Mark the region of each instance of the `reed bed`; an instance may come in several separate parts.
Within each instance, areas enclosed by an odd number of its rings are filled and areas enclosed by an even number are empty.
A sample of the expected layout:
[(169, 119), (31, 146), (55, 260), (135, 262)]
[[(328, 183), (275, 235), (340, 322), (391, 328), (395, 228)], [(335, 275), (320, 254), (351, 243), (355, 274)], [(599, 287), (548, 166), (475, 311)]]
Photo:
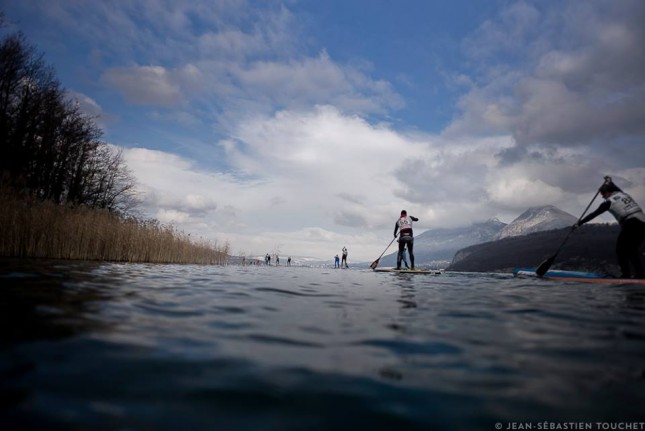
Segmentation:
[(5, 190), (0, 190), (0, 256), (9, 257), (90, 260), (128, 262), (173, 263), (196, 264), (226, 264), (229, 250), (228, 243), (221, 247), (205, 241), (198, 242), (191, 240), (189, 235), (177, 231), (174, 227), (163, 225), (156, 221), (142, 220), (132, 217), (124, 218), (108, 211), (78, 207), (63, 206), (50, 202), (21, 197)]

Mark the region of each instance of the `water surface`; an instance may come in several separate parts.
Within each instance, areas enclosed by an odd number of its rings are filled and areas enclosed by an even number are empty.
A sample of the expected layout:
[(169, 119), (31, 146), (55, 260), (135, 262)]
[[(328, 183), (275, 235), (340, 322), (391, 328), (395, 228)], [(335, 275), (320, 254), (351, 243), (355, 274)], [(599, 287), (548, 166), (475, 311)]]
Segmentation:
[(577, 422), (631, 422), (645, 419), (645, 289), (637, 286), (609, 286), (516, 279), (504, 274), (449, 273), (438, 276), (375, 273), (371, 271), (289, 267), (158, 265), (6, 260), (0, 265), (0, 422), (9, 429), (86, 430), (367, 430), (496, 429), (496, 425)]

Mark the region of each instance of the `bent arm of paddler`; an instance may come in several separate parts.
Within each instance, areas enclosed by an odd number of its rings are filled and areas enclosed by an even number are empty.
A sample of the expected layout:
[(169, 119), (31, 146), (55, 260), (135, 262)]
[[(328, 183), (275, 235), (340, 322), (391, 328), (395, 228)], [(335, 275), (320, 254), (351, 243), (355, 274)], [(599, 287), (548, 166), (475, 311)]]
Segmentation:
[(415, 217), (411, 216), (409, 216), (412, 221), (417, 222), (418, 222), (419, 219)]
[(608, 201), (604, 201), (597, 209), (580, 220), (575, 225), (580, 226), (590, 221), (599, 215), (605, 212), (610, 208), (611, 204), (612, 203)]

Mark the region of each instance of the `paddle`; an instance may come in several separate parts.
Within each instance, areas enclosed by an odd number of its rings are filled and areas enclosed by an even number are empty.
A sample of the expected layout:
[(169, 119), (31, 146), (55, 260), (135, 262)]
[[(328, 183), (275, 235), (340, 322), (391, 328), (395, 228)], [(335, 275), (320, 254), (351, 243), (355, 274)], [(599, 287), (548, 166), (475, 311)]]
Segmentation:
[[(536, 274), (541, 277), (548, 271), (554, 262), (557, 256), (566, 243), (568, 239), (577, 226), (576, 222), (571, 228), (561, 244), (556, 251), (554, 255), (542, 262), (536, 270)], [(578, 222), (583, 218), (597, 197), (600, 192), (600, 187), (582, 214), (579, 218)], [(604, 180), (605, 180), (601, 186), (611, 182), (611, 177), (605, 175)]]
[(371, 269), (376, 269), (381, 258), (384, 254), (389, 248), (392, 244), (396, 238), (396, 236), (394, 236), (394, 237), (390, 243), (383, 252), (370, 266)]

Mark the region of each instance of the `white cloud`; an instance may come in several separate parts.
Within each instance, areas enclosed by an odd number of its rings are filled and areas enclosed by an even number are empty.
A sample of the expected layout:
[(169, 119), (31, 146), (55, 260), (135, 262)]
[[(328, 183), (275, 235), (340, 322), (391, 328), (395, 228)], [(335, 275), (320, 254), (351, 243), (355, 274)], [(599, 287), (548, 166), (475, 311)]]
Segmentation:
[(561, 192), (558, 188), (550, 186), (539, 180), (533, 180), (529, 178), (516, 175), (509, 175), (507, 171), (504, 176), (493, 181), (487, 191), (493, 204), (513, 208), (528, 208), (532, 206), (537, 202), (551, 202), (558, 199)]
[(262, 117), (239, 125), (235, 132), (237, 139), (234, 146), (227, 142), (229, 160), (233, 167), (247, 173), (290, 183), (287, 193), (307, 195), (321, 187), (324, 193), (317, 192), (316, 199), (324, 199), (344, 205), (350, 204), (343, 198), (339, 199), (338, 194), (347, 193), (354, 195), (356, 201), (364, 201), (363, 205), (353, 204), (363, 208), (376, 200), (374, 191), (379, 190), (386, 193), (387, 199), (393, 199), (388, 192), (396, 183), (392, 175), (399, 163), (398, 157), (410, 157), (421, 156), (425, 150), (425, 144), (408, 140), (386, 127), (371, 125), (359, 117), (344, 116), (337, 109), (327, 106), (308, 112), (283, 111), (272, 117)]
[(245, 33), (238, 29), (227, 29), (220, 32), (210, 32), (203, 35), (199, 36), (198, 41), (200, 52), (202, 57), (207, 58), (241, 60), (249, 56), (256, 55), (262, 52), (265, 47), (264, 42), (256, 35)]
[(349, 112), (367, 113), (384, 112), (388, 109), (400, 107), (403, 103), (401, 98), (387, 82), (373, 80), (361, 71), (350, 66), (343, 66), (334, 62), (325, 51), (317, 57), (282, 62), (266, 61), (256, 62), (238, 73), (239, 80), (248, 93), (267, 98), (275, 105), (287, 107), (309, 107), (316, 104), (329, 104)]
[(105, 72), (102, 79), (108, 84), (120, 92), (127, 101), (134, 104), (142, 104), (168, 106), (181, 104), (193, 92), (199, 88), (202, 78), (201, 72), (193, 65), (189, 64), (179, 69), (170, 70), (157, 66), (141, 66), (114, 68)]
[(155, 218), (164, 224), (181, 224), (187, 222), (191, 216), (186, 212), (174, 210), (158, 209), (157, 213)]

